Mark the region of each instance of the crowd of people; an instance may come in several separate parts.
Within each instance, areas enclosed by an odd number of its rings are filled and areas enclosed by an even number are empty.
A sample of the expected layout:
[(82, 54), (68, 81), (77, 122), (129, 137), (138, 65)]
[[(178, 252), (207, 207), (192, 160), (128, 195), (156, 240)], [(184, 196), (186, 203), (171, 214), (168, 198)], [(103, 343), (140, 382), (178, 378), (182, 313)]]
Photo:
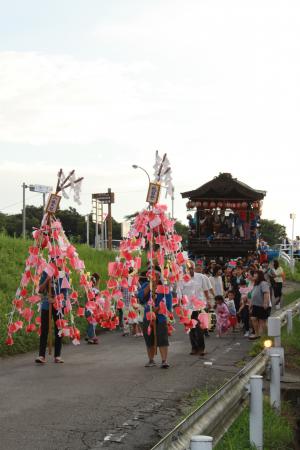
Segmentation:
[[(134, 297), (130, 291), (130, 282), (133, 272), (129, 270), (128, 287), (120, 286), (123, 298), (117, 310), (119, 318), (119, 329), (124, 337), (129, 336), (144, 337), (148, 359), (145, 367), (152, 367), (156, 365), (155, 356), (158, 347), (161, 357), (161, 368), (169, 368), (168, 357), (169, 335), (174, 323), (173, 307), (184, 309), (189, 320), (189, 326), (185, 326), (188, 333), (191, 347), (190, 355), (205, 356), (205, 340), (214, 332), (219, 339), (229, 332), (242, 333), (244, 337), (252, 340), (257, 339), (265, 332), (267, 319), (272, 309), (282, 307), (282, 288), (284, 280), (284, 271), (276, 259), (272, 264), (266, 261), (262, 262), (254, 255), (248, 257), (226, 262), (222, 261), (188, 260), (180, 281), (171, 286), (165, 287), (160, 267), (154, 266), (155, 280), (148, 277), (149, 271), (145, 271), (140, 274), (139, 287)], [(44, 363), (49, 324), (49, 300), (51, 296), (51, 279), (43, 274), (40, 280), (40, 292), (42, 296), (40, 350), (36, 363)], [(86, 340), (88, 344), (98, 344), (95, 326), (90, 314), (87, 310), (85, 314), (88, 322)], [(55, 362), (61, 363), (61, 339), (56, 324), (55, 310), (51, 309), (55, 326)], [(98, 273), (94, 273), (91, 277), (94, 291), (98, 294), (100, 277)], [(66, 290), (57, 285), (56, 289), (66, 298)]]
[(212, 239), (257, 239), (257, 232), (260, 216), (254, 211), (239, 210), (231, 211), (225, 211), (225, 209), (217, 209), (205, 210), (199, 210), (192, 217), (192, 214), (188, 214), (187, 218), (189, 227), (189, 232), (192, 237), (197, 235), (201, 238)]

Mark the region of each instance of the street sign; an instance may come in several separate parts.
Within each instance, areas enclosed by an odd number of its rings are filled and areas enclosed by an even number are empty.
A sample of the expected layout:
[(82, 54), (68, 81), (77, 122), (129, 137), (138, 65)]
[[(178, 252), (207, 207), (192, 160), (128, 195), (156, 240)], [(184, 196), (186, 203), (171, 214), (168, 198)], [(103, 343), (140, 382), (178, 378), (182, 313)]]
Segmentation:
[(35, 192), (42, 193), (44, 194), (52, 192), (53, 188), (54, 187), (42, 185), (31, 185), (33, 184), (29, 185), (29, 190)]
[(107, 193), (98, 193), (92, 194), (92, 199), (96, 199), (103, 203), (110, 204), (115, 202), (115, 200), (114, 193), (110, 192), (105, 192)]

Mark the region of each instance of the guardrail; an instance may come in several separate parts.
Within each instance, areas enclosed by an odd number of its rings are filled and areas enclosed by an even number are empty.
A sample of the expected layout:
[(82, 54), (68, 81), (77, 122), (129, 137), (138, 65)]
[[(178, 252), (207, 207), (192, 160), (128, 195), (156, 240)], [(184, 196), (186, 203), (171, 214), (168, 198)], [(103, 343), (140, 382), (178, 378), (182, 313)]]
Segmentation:
[[(155, 445), (151, 450), (185, 450), (190, 449), (190, 443), (192, 436), (201, 435), (212, 436), (214, 445), (219, 441), (235, 420), (240, 414), (248, 399), (248, 387), (251, 376), (262, 374), (266, 369), (269, 359), (269, 353), (264, 350), (235, 375), (223, 386), (198, 408), (182, 421), (170, 432)], [(292, 314), (300, 313), (300, 304), (298, 299), (296, 301), (274, 314), (274, 317), (280, 318), (281, 326), (285, 324), (288, 310), (292, 310)]]

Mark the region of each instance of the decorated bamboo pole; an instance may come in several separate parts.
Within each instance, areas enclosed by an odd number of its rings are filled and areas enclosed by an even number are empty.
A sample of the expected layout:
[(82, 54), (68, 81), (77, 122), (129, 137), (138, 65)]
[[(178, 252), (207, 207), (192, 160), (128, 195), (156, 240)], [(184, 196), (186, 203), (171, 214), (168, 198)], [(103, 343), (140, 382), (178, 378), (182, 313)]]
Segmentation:
[(50, 356), (52, 353), (52, 299), (51, 284), (51, 280), (49, 280), (48, 287), (48, 298), (49, 308), (48, 327), (48, 352)]
[[(157, 282), (156, 281), (156, 273), (154, 269), (155, 265), (153, 262), (153, 231), (151, 228), (150, 231), (149, 247), (150, 255), (150, 300), (153, 300), (154, 304), (154, 308), (155, 318), (151, 313), (151, 319), (150, 326), (152, 327), (154, 336), (154, 346), (155, 356), (157, 353), (157, 316), (158, 312), (155, 307), (156, 295)], [(150, 182), (148, 188), (147, 201), (149, 204), (148, 209), (153, 212), (153, 207), (157, 204), (159, 200), (160, 192), (161, 187), (160, 180), (162, 176), (162, 172), (167, 155), (166, 156), (166, 152), (160, 162), (156, 177), (156, 182)], [(153, 310), (153, 306), (151, 301), (150, 311), (152, 314)], [(156, 152), (156, 160), (158, 156), (158, 152)]]
[[(60, 169), (58, 174), (58, 178), (55, 193), (50, 195), (47, 205), (46, 209), (46, 213), (45, 222), (49, 228), (49, 239), (51, 236), (52, 231), (51, 228), (51, 218), (53, 217), (57, 210), (60, 202), (61, 196), (57, 194), (65, 189), (82, 181), (83, 177), (76, 180), (73, 180), (67, 183), (75, 173), (75, 169), (71, 171), (65, 179), (62, 171), (64, 170)], [(53, 299), (52, 288), (51, 283), (53, 283), (54, 294), (55, 293), (54, 284), (55, 282), (52, 276), (50, 281), (49, 279), (48, 290), (49, 316), (48, 319), (48, 352), (50, 356), (52, 353), (52, 325), (53, 305), (52, 307)]]

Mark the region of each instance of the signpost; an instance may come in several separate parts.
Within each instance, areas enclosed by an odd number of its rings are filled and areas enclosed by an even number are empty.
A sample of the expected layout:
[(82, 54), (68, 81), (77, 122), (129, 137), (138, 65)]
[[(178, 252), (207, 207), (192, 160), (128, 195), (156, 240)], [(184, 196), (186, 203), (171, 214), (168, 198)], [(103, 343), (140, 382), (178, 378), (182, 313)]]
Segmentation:
[(30, 184), (29, 186), (29, 190), (33, 192), (42, 193), (43, 195), (43, 209), (45, 212), (45, 204), (46, 198), (45, 198), (47, 193), (51, 193), (53, 191), (53, 187), (49, 186), (34, 184), (36, 185)]
[(28, 189), (33, 192), (42, 193), (43, 195), (43, 210), (45, 213), (45, 206), (46, 200), (45, 198), (46, 194), (52, 192), (53, 188), (49, 186), (41, 185), (32, 185), (34, 184), (27, 185), (24, 181), (22, 185), (23, 193), (23, 200), (22, 221), (22, 233), (24, 240), (26, 236), (26, 207), (25, 192), (26, 188), (30, 188)]

